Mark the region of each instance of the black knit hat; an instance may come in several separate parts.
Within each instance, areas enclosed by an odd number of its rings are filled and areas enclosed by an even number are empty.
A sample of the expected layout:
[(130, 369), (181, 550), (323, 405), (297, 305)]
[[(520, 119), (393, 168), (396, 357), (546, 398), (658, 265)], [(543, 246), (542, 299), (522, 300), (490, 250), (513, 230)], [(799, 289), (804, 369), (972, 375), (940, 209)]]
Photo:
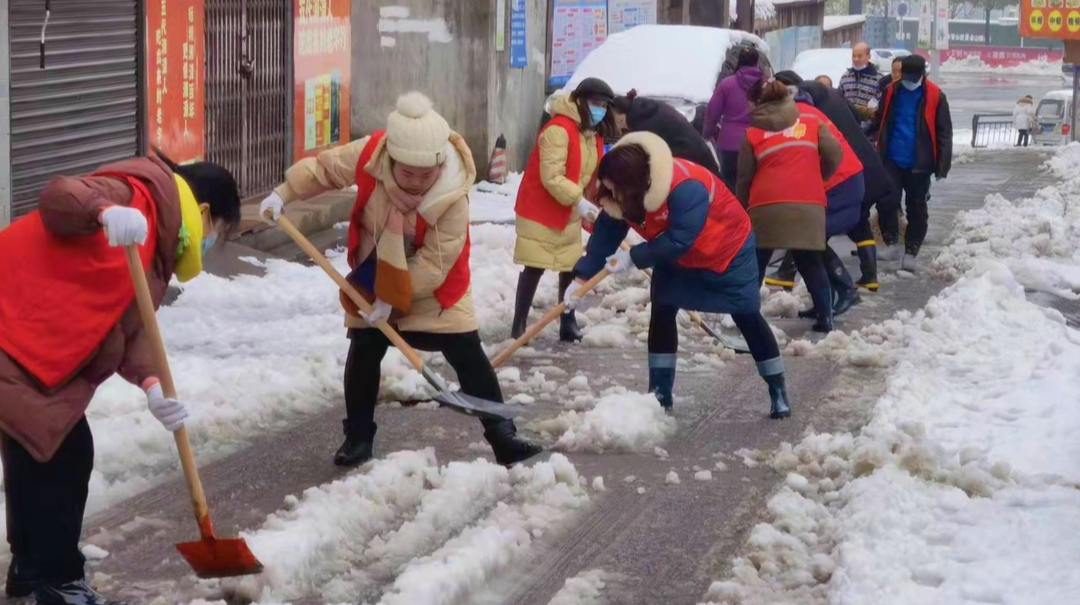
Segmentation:
[(901, 64), (901, 69), (902, 79), (912, 81), (917, 81), (926, 75), (927, 63), (925, 59), (918, 55), (910, 55), (903, 58)]
[(601, 79), (591, 77), (585, 79), (580, 83), (570, 97), (575, 101), (580, 98), (599, 97), (611, 104), (615, 99), (615, 94), (611, 87)]

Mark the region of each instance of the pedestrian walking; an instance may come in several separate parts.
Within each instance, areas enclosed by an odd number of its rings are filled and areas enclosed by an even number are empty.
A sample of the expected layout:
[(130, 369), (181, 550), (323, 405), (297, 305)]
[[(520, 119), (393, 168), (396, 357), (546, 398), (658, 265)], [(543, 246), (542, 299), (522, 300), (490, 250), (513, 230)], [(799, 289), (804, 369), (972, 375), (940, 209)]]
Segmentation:
[[(552, 102), (552, 118), (541, 130), (527, 164), (516, 202), (516, 229), (515, 262), (524, 266), (518, 280), (511, 336), (518, 339), (525, 332), (536, 289), (545, 271), (552, 270), (559, 272), (559, 295), (561, 299), (572, 279), (572, 269), (582, 253), (582, 219), (593, 207), (586, 203), (604, 147), (604, 138), (617, 136), (615, 117), (608, 109), (615, 97), (609, 85), (597, 78), (586, 78), (570, 95), (556, 97)], [(580, 340), (581, 336), (574, 311), (570, 311), (560, 316), (560, 341), (573, 342)]]
[[(877, 146), (894, 185), (893, 195), (887, 203), (879, 204), (879, 223), (886, 248), (880, 256), (886, 260), (899, 260), (903, 254), (902, 269), (912, 272), (917, 271), (916, 259), (928, 229), (928, 203), (931, 178), (945, 179), (950, 171), (952, 155), (952, 122), (947, 98), (940, 88), (926, 77), (926, 60), (919, 56), (911, 55), (903, 59), (901, 78), (887, 89), (875, 118), (880, 130)], [(905, 250), (899, 248), (899, 212), (902, 192), (908, 223), (905, 234)]]
[(1013, 110), (1013, 114), (1014, 126), (1018, 132), (1017, 147), (1021, 146), (1028, 147), (1030, 140), (1030, 134), (1035, 125), (1036, 120), (1034, 102), (1032, 96), (1028, 95), (1019, 99)]
[[(304, 200), (326, 192), (356, 185), (359, 194), (351, 214), (348, 241), (349, 280), (373, 305), (372, 313), (365, 315), (342, 293), (350, 344), (345, 370), (344, 383), (347, 417), (343, 422), (345, 440), (333, 459), (338, 466), (357, 466), (371, 459), (377, 426), (374, 417), (381, 379), (380, 365), (391, 343), (374, 324), (383, 319), (395, 326), (407, 343), (420, 350), (442, 352), (457, 374), (463, 393), (496, 402), (504, 401), (496, 375), (481, 345), (471, 291), (468, 192), (475, 181), (476, 169), (471, 151), (462, 136), (452, 130), (425, 95), (415, 92), (402, 96), (387, 120), (386, 129), (297, 163), (286, 172), (284, 183), (262, 202), (259, 213), (279, 218), (285, 203)], [(482, 418), (485, 434), (499, 464), (511, 465), (539, 453), (541, 448), (518, 437), (513, 421)]]
[(827, 197), (824, 184), (836, 171), (842, 160), (842, 149), (825, 124), (816, 118), (803, 117), (783, 82), (763, 80), (752, 89), (750, 97), (755, 106), (739, 158), (738, 199), (748, 208), (757, 240), (760, 284), (775, 249), (793, 250), (796, 266), (810, 292), (818, 318), (813, 327), (814, 331), (829, 332), (833, 327), (833, 294), (825, 267)]
[(855, 106), (862, 120), (867, 120), (873, 117), (875, 111), (872, 103), (880, 98), (880, 83), (882, 75), (871, 60), (871, 50), (869, 45), (865, 43), (858, 43), (852, 47), (852, 65), (841, 78), (839, 85), (839, 89), (845, 98)]
[(172, 277), (186, 283), (201, 273), (203, 256), (240, 223), (240, 200), (233, 175), (220, 166), (204, 162), (178, 166), (163, 157), (145, 157), (107, 165), (87, 177), (57, 177), (39, 195), (38, 209), (0, 232), (0, 455), (3, 465), (8, 541), (12, 555), (7, 574), (6, 595), (15, 599), (33, 594), (38, 605), (103, 605), (109, 602), (87, 584), (79, 543), (94, 460), (93, 438), (85, 414), (97, 388), (115, 373), (144, 390), (151, 414), (170, 432), (182, 427), (187, 416), (185, 404), (164, 396), (152, 345), (140, 318), (125, 252), (117, 247), (139, 244), (155, 308), (161, 304)]
[(761, 56), (758, 51), (751, 47), (743, 47), (738, 55), (737, 68), (733, 75), (724, 79), (718, 84), (708, 105), (704, 126), (703, 134), (706, 140), (713, 141), (719, 155), (721, 174), (724, 182), (730, 190), (734, 190), (738, 174), (738, 161), (740, 149), (750, 122), (752, 107), (748, 97), (750, 89), (764, 76), (758, 65)]
[[(649, 387), (665, 409), (672, 409), (678, 345), (677, 316), (679, 309), (730, 314), (747, 341), (759, 372), (768, 386), (771, 401), (770, 416), (777, 419), (792, 414), (784, 380), (784, 369), (776, 339), (761, 313), (755, 239), (749, 218), (734, 196), (711, 172), (687, 160), (675, 159), (664, 141), (652, 133), (642, 132), (626, 135), (600, 163), (601, 189), (599, 198), (603, 210), (597, 221), (585, 255), (575, 266), (576, 280), (563, 299), (569, 306), (578, 302), (573, 293), (607, 264), (613, 273), (652, 268), (651, 313), (648, 340), (649, 366)], [(647, 241), (626, 250), (618, 249), (631, 227)]]
[(624, 96), (617, 96), (611, 108), (621, 134), (644, 131), (654, 133), (665, 141), (676, 158), (688, 160), (707, 169), (719, 177), (720, 172), (716, 156), (700, 133), (685, 116), (672, 106), (662, 101), (638, 96), (636, 90), (631, 90)]

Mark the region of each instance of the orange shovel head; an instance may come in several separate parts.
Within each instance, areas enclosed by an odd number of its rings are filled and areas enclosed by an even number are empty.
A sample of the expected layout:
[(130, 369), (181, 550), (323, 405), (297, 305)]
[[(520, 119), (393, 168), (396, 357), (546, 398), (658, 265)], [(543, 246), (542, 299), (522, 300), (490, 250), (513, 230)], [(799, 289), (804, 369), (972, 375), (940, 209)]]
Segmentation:
[(242, 538), (230, 539), (219, 539), (207, 537), (198, 541), (176, 544), (177, 549), (194, 571), (199, 578), (218, 578), (260, 574), (264, 567), (251, 552)]

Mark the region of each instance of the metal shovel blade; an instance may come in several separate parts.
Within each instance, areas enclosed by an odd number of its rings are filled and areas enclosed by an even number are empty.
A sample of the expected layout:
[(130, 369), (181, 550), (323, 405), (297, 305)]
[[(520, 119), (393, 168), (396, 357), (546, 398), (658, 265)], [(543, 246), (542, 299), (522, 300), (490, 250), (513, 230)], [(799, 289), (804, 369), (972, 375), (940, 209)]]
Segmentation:
[(198, 541), (177, 544), (176, 548), (192, 568), (198, 577), (206, 579), (253, 575), (263, 572), (263, 566), (249, 549), (244, 540), (240, 538), (229, 539), (204, 538)]
[(520, 410), (503, 403), (494, 402), (465, 394), (456, 392), (440, 392), (435, 397), (436, 401), (458, 412), (472, 416), (499, 419), (512, 419), (520, 414)]

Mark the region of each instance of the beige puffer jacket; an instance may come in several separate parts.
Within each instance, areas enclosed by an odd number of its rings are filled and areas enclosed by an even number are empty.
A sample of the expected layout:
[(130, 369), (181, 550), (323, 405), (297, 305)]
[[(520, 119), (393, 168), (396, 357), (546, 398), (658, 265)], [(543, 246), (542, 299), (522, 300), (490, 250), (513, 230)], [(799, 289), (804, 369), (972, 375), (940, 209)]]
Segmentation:
[[(565, 129), (558, 127), (544, 129), (539, 139), (541, 181), (545, 189), (561, 204), (572, 208), (570, 219), (565, 229), (559, 231), (518, 216), (516, 220), (517, 239), (515, 249), (515, 262), (522, 265), (562, 272), (571, 271), (582, 254), (582, 226), (577, 204), (584, 196), (585, 189), (594, 177), (599, 163), (595, 133), (583, 130), (580, 135), (581, 159), (582, 165), (577, 183), (566, 178), (569, 142), (569, 136)], [(580, 125), (580, 116), (577, 108), (567, 95), (557, 97), (552, 101), (551, 114), (566, 116)]]
[[(444, 311), (433, 293), (445, 280), (464, 248), (469, 228), (468, 193), (476, 178), (476, 167), (470, 150), (459, 134), (452, 132), (447, 144), (447, 161), (438, 180), (425, 197), (417, 212), (430, 225), (422, 246), (414, 250), (412, 245), (407, 245), (408, 263), (413, 290), (413, 304), (408, 314), (400, 319), (395, 327), (402, 331), (445, 333), (463, 333), (478, 330), (471, 289), (452, 307)], [(275, 190), (287, 203), (308, 199), (322, 193), (355, 185), (357, 163), (370, 137), (322, 152), (317, 157), (302, 160), (286, 171), (286, 182)], [(382, 139), (364, 170), (376, 178), (377, 184), (366, 206), (362, 217), (364, 237), (378, 238), (391, 206), (383, 182), (392, 179), (390, 158)], [(352, 328), (370, 327), (363, 319), (346, 314), (346, 326)], [(416, 220), (415, 213), (407, 218), (413, 228)]]

